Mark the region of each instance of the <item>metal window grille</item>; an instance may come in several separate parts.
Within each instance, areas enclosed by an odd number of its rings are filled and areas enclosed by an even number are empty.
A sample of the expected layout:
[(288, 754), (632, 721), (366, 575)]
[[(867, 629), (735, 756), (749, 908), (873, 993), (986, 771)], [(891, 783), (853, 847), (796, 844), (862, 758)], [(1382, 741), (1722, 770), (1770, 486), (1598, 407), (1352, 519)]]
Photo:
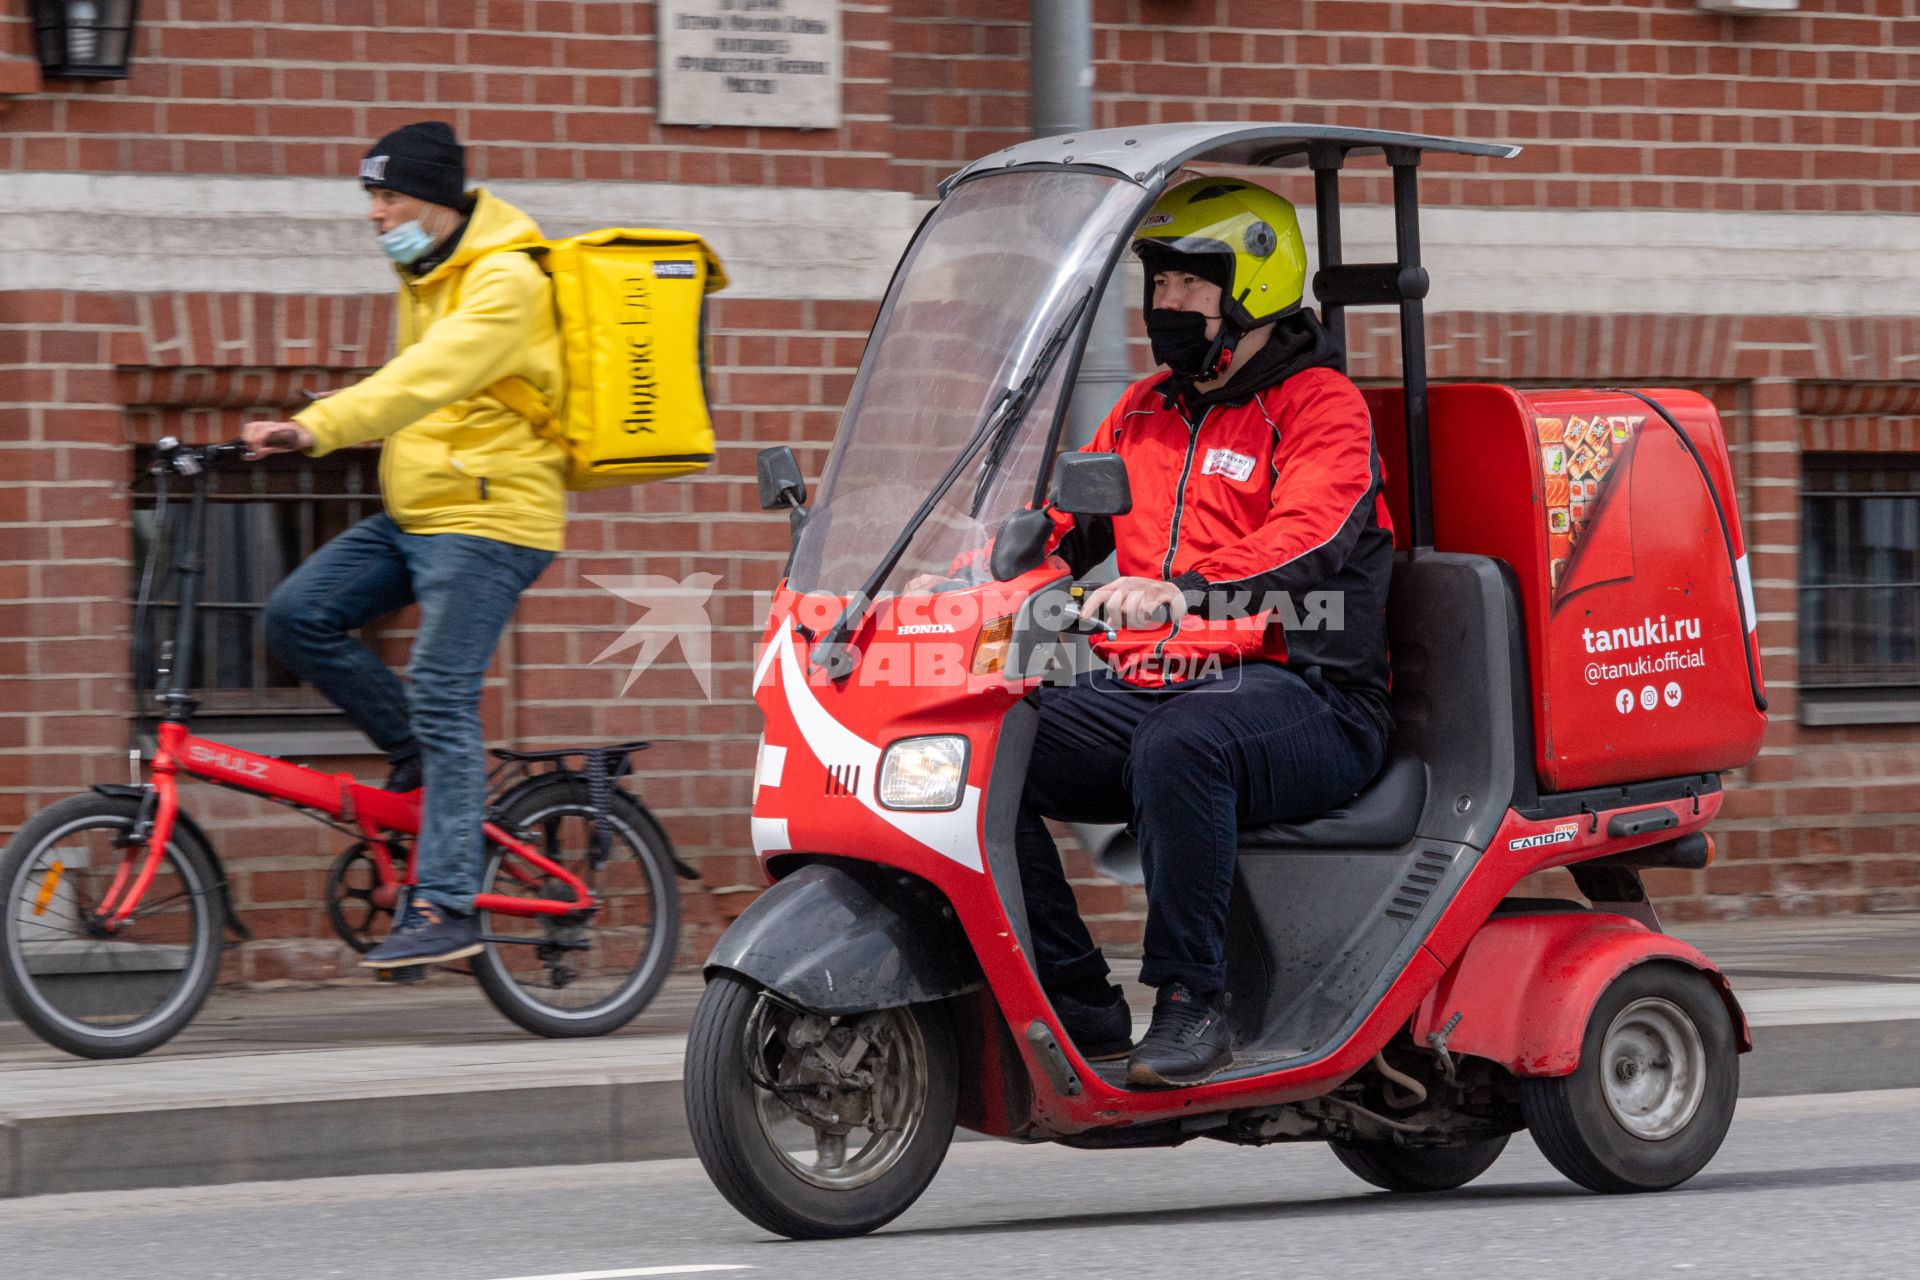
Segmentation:
[(1808, 454), (1803, 459), (1800, 608), (1800, 682), (1807, 688), (1879, 690), (1920, 688), (1920, 454)]
[[(334, 710), (320, 694), (303, 685), (268, 652), (262, 626), (263, 605), (274, 587), (320, 546), (361, 519), (379, 512), (376, 452), (345, 450), (317, 459), (285, 454), (211, 475), (198, 653), (188, 676), (206, 711), (220, 713), (316, 713)], [(177, 587), (171, 573), (178, 549), (162, 547), (148, 625), (151, 654), (158, 656), (173, 634)], [(154, 554), (154, 493), (143, 483), (134, 502), (135, 561), (130, 590), (135, 591), (148, 557)], [(184, 482), (175, 480), (170, 497), (170, 533), (182, 530), (187, 494)], [(144, 476), (151, 450), (135, 450), (136, 474)], [(143, 697), (152, 684), (152, 671), (138, 674)]]

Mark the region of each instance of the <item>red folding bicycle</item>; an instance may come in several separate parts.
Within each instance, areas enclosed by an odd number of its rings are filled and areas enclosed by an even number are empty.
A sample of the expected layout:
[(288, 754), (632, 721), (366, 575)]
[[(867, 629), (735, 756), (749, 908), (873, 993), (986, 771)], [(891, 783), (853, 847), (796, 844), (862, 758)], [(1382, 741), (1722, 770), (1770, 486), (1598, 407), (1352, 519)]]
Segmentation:
[[(54, 804), (23, 826), (0, 855), (0, 982), (16, 1015), (46, 1041), (84, 1058), (128, 1057), (162, 1045), (193, 1019), (217, 979), (225, 929), (247, 939), (220, 857), (205, 831), (180, 804), (177, 785), (183, 774), (286, 804), (354, 838), (327, 877), (327, 910), (331, 926), (356, 950), (370, 950), (413, 876), (423, 792), (398, 793), (193, 735), (188, 726), (197, 704), (188, 687), (195, 660), (209, 473), (248, 456), (241, 442), (194, 447), (161, 440), (149, 469), (156, 486), (155, 535), (135, 609), (136, 669), (142, 671), (154, 569), (166, 544), (169, 482), (184, 477), (192, 488), (174, 571), (178, 589), (173, 641), (163, 650), (153, 683), (163, 712), (144, 784), (102, 785)], [(694, 877), (641, 801), (618, 785), (644, 741), (533, 752), (496, 750), (485, 826), (487, 853), (477, 905), (483, 946), (471, 969), (495, 1007), (519, 1026), (545, 1036), (599, 1036), (627, 1024), (655, 996), (673, 961), (680, 921), (676, 876)], [(136, 687), (136, 743), (145, 736), (144, 691)]]

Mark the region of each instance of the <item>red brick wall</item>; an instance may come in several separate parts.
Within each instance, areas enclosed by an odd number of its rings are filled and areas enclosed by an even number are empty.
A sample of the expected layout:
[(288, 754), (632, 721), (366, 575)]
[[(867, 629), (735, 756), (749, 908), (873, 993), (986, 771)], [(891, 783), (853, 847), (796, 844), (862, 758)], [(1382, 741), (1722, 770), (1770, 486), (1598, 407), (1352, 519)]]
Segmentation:
[[(53, 83), (49, 93), (0, 101), (0, 170), (322, 175), (352, 173), (370, 141), (393, 127), (424, 118), (447, 118), (465, 140), (482, 144), (470, 162), (476, 181), (529, 178), (858, 187), (885, 187), (889, 173), (885, 4), (843, 4), (844, 64), (843, 123), (836, 131), (659, 126), (653, 119), (654, 5), (607, 0), (148, 0), (138, 30), (130, 78), (114, 84)], [(25, 5), (10, 6), (0, 21), (0, 57), (31, 52)]]
[[(1806, 6), (1796, 15), (1758, 19), (1701, 14), (1689, 0), (1386, 3), (1381, 0), (1095, 0), (1096, 122), (1101, 127), (1207, 119), (1282, 119), (1498, 139), (1528, 147), (1517, 161), (1493, 165), (1435, 158), (1431, 170), (1464, 176), (1426, 183), (1422, 198), (1440, 204), (1914, 212), (1918, 206), (1911, 175), (1920, 143), (1920, 17), (1902, 0)], [(959, 163), (1018, 140), (1024, 126), (1026, 5), (1022, 0), (895, 0), (891, 101), (903, 187), (924, 192)]]
[[(773, 442), (793, 444), (810, 474), (817, 474), (873, 315), (869, 302), (717, 301), (712, 313), (713, 402), (721, 449), (714, 469), (698, 479), (576, 496), (566, 553), (527, 596), (488, 682), (485, 706), (489, 738), (537, 746), (641, 736), (660, 740), (643, 758), (641, 792), (683, 854), (702, 867), (707, 891), (758, 884), (745, 823), (758, 724), (748, 696), (759, 599), (775, 587), (788, 544), (785, 522), (758, 512), (752, 455)], [(10, 831), (37, 807), (94, 782), (125, 780), (131, 444), (172, 434), (196, 443), (231, 438), (246, 419), (278, 414), (300, 386), (332, 386), (381, 359), (391, 340), (391, 304), (385, 297), (280, 298), (264, 295), (114, 295), (0, 292), (0, 605), (0, 831)], [(324, 936), (319, 889), (326, 861), (345, 841), (271, 805), (203, 786), (188, 802), (211, 825), (237, 879), (249, 922), (264, 939)], [(591, 662), (640, 612), (586, 579), (594, 575), (656, 574), (678, 580), (701, 570), (721, 574), (708, 612), (715, 622), (713, 702), (708, 703), (678, 650), (670, 650), (623, 696), (627, 659)], [(691, 893), (688, 954), (704, 954), (722, 911), (738, 911), (746, 896)], [(410, 623), (404, 618), (387, 632), (395, 660), (402, 657)]]
[[(1437, 204), (1915, 212), (1920, 196), (1911, 176), (1920, 145), (1920, 20), (1907, 0), (1853, 0), (1772, 18), (1699, 14), (1690, 0), (1434, 0), (1096, 0), (1096, 124), (1119, 125), (1207, 118), (1287, 119), (1501, 139), (1528, 147), (1519, 160), (1497, 164), (1437, 158), (1424, 197)], [(845, 121), (837, 131), (664, 127), (653, 122), (653, 5), (608, 0), (153, 0), (140, 27), (131, 79), (120, 84), (52, 84), (50, 93), (0, 100), (0, 169), (277, 174), (349, 173), (368, 142), (387, 128), (428, 115), (446, 116), (476, 148), (473, 171), (480, 180), (538, 177), (930, 189), (959, 163), (1021, 138), (1027, 126), (1026, 0), (898, 0), (842, 5), (846, 45)], [(0, 16), (0, 57), (31, 51), (25, 16)]]
[[(476, 179), (587, 178), (893, 189), (922, 193), (963, 161), (1025, 136), (1026, 0), (906, 0), (847, 6), (846, 123), (832, 131), (661, 128), (652, 120), (652, 6), (620, 0), (149, 0), (130, 81), (0, 98), (0, 170), (322, 175), (348, 172), (372, 136), (398, 122), (439, 114), (470, 141)], [(1095, 110), (1103, 125), (1211, 117), (1284, 118), (1476, 135), (1527, 144), (1521, 160), (1496, 167), (1435, 160), (1422, 192), (1429, 204), (1916, 212), (1912, 175), (1920, 148), (1920, 21), (1903, 0), (1812, 6), (1788, 18), (1727, 19), (1694, 13), (1690, 1), (1387, 4), (1323, 0), (1101, 0)], [(715, 398), (724, 451), (712, 476), (580, 499), (569, 553), (537, 587), (488, 686), (489, 731), (528, 743), (641, 734), (664, 740), (645, 762), (642, 791), (707, 877), (689, 901), (691, 956), (748, 894), (711, 891), (754, 883), (744, 819), (756, 725), (745, 697), (755, 592), (771, 586), (785, 548), (784, 522), (753, 510), (751, 452), (769, 442), (794, 442), (811, 474), (821, 461), (873, 310), (870, 302), (725, 301), (714, 311)], [(386, 299), (152, 297), (0, 292), (0, 832), (52, 797), (123, 773), (128, 446), (163, 429), (214, 440), (303, 383), (329, 384), (384, 355)], [(1827, 447), (1911, 448), (1919, 415), (1909, 400), (1862, 399), (1863, 384), (1914, 382), (1902, 356), (1920, 348), (1914, 323), (1767, 317), (1453, 315), (1434, 318), (1435, 376), (1705, 384), (1732, 423), (1761, 607), (1777, 716), (1763, 755), (1729, 798), (1719, 866), (1657, 885), (1689, 913), (1920, 907), (1913, 832), (1920, 814), (1920, 735), (1902, 727), (1811, 729), (1792, 722), (1793, 590), (1797, 568), (1798, 450)], [(684, 573), (718, 571), (715, 702), (669, 662), (620, 698), (625, 663), (588, 664), (630, 619), (626, 605), (584, 580), (595, 573)], [(209, 789), (195, 798), (223, 834), (254, 924), (268, 937), (321, 937), (317, 890), (327, 836), (297, 844), (298, 818)], [(1356, 375), (1391, 373), (1390, 324), (1355, 315)], [(1084, 895), (1108, 937), (1134, 937), (1125, 894), (1089, 882)], [(23, 5), (0, 15), (0, 58), (29, 52)]]
[[(534, 744), (641, 735), (663, 740), (643, 761), (641, 792), (707, 879), (688, 904), (693, 955), (748, 895), (710, 892), (755, 884), (745, 824), (757, 718), (748, 701), (756, 594), (773, 586), (786, 544), (784, 520), (754, 510), (751, 453), (769, 443), (792, 442), (816, 474), (872, 313), (869, 303), (719, 302), (714, 317), (715, 401), (723, 453), (711, 476), (579, 498), (568, 551), (531, 594), (488, 687), (489, 734)], [(200, 441), (226, 437), (247, 417), (285, 402), (294, 384), (324, 385), (365, 364), (384, 336), (385, 300), (201, 296), (179, 298), (0, 293), (0, 381), (40, 407), (0, 406), (7, 461), (0, 485), (0, 581), (11, 585), (0, 631), (0, 826), (85, 783), (118, 779), (124, 766), (127, 444), (168, 430)], [(1764, 584), (1795, 581), (1798, 448), (1860, 443), (1861, 409), (1891, 410), (1880, 442), (1910, 446), (1919, 390), (1888, 398), (1901, 353), (1920, 348), (1920, 324), (1770, 318), (1439, 316), (1432, 324), (1435, 376), (1476, 378), (1491, 368), (1524, 368), (1540, 382), (1630, 381), (1700, 385), (1722, 406), (1734, 446), (1762, 615), (1761, 634), (1775, 715), (1764, 757), (1731, 784), (1715, 868), (1655, 876), (1655, 886), (1682, 915), (1920, 907), (1913, 832), (1920, 818), (1920, 749), (1910, 728), (1806, 728), (1793, 721), (1793, 589)], [(192, 800), (232, 859), (249, 919), (265, 938), (322, 936), (318, 880), (337, 839), (278, 809), (205, 787)], [(678, 578), (700, 569), (718, 573), (715, 700), (708, 704), (675, 653), (621, 697), (625, 662), (589, 663), (632, 618), (631, 608), (586, 580), (589, 575), (649, 573)], [(1352, 317), (1355, 376), (1390, 377), (1398, 342), (1385, 317)], [(1137, 900), (1089, 877), (1081, 888), (1103, 935), (1130, 941)], [(270, 948), (254, 974), (278, 973)]]

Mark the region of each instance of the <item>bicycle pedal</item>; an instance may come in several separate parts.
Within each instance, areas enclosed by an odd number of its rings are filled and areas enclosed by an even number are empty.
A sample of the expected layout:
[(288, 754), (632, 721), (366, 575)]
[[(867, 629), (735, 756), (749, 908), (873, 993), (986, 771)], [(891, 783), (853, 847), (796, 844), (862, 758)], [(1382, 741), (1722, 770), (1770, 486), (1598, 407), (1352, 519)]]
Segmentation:
[(414, 965), (397, 968), (374, 969), (376, 983), (400, 983), (405, 984), (423, 982), (427, 976), (426, 965)]

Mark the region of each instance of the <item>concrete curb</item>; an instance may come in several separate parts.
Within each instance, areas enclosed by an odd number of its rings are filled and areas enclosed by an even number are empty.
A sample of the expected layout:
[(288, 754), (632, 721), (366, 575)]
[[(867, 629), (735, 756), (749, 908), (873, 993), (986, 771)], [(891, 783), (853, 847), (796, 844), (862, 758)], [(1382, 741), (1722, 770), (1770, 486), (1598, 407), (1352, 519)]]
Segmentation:
[(647, 1160), (691, 1155), (677, 1079), (569, 1083), (552, 1087), (407, 1094), (382, 1097), (160, 1108), (15, 1118), (0, 1122), (0, 1197), (367, 1174)]
[[(107, 1110), (53, 1111), (0, 1117), (0, 1197), (336, 1176), (634, 1161), (691, 1156), (678, 1076), (655, 1072), (650, 1078), (597, 1077), (544, 1086), (422, 1088), (353, 1098), (255, 1099), (205, 1105), (168, 1104)], [(1756, 1052), (1743, 1059), (1743, 1098), (1920, 1087), (1920, 1018), (1762, 1025), (1755, 1027)]]
[(1920, 1019), (1760, 1025), (1753, 1028), (1754, 1052), (1742, 1058), (1742, 1097), (1764, 1097), (1814, 1093), (1833, 1093), (1920, 1087)]

